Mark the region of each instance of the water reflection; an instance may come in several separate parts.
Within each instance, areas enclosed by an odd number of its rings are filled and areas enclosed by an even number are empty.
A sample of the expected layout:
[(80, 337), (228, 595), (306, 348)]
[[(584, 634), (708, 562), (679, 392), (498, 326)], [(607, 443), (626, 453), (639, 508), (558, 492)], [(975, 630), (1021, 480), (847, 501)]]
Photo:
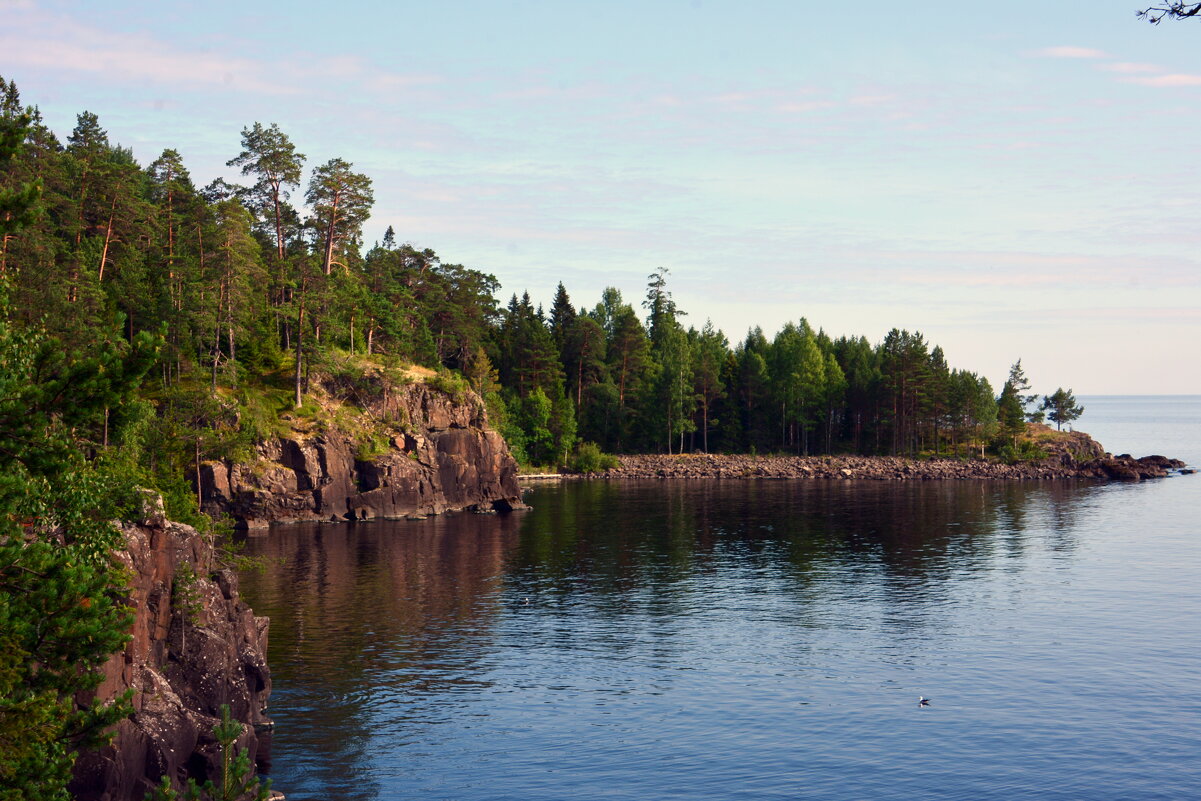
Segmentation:
[(248, 553), (262, 558), (267, 569), (242, 576), (243, 591), (258, 613), (272, 617), (269, 659), (277, 689), (271, 705), (281, 733), (272, 745), (272, 770), (278, 774), (281, 760), (290, 781), (299, 773), (305, 783), (321, 786), (325, 798), (371, 797), (377, 789), (370, 768), (372, 738), (379, 736), (378, 709), (393, 699), (437, 695), (476, 682), (474, 664), (486, 647), (497, 601), (498, 580), (508, 552), (516, 545), (519, 519), (470, 515), (401, 523), (342, 526), (302, 525), (275, 528), (267, 537), (248, 540)]
[(877, 482), (720, 482), (715, 481), (579, 484), (537, 495), (535, 510), (524, 521), (520, 545), (510, 565), (510, 579), (566, 593), (586, 578), (589, 592), (619, 592), (649, 583), (665, 589), (699, 571), (707, 571), (729, 554), (778, 568), (783, 560), (802, 583), (823, 567), (857, 567), (870, 562), (892, 577), (936, 581), (946, 578), (948, 570), (971, 572), (1000, 555), (1019, 558), (1027, 544), (1023, 534), (1032, 521), (1041, 529), (1070, 531), (1080, 500), (1091, 488), (1076, 482), (1013, 483), (965, 482), (890, 483)]
[[(958, 646), (953, 637), (991, 626), (988, 591), (972, 588), (999, 571), (1021, 571), (1032, 549), (1069, 559), (1076, 546), (1075, 521), (1092, 488), (1076, 483), (695, 482), (579, 483), (535, 491), (528, 514), (504, 516), (459, 515), (428, 520), (279, 528), (248, 546), (268, 563), (266, 572), (243, 577), (244, 592), (260, 614), (270, 615), (276, 733), (272, 769), (290, 798), (505, 798), (486, 774), (502, 763), (528, 793), (548, 775), (544, 754), (575, 746), (590, 775), (603, 774), (609, 759), (633, 767), (649, 733), (631, 734), (630, 725), (688, 741), (703, 724), (687, 704), (703, 698), (708, 709), (726, 709), (747, 686), (768, 702), (784, 683), (794, 689), (787, 704), (817, 705), (893, 687), (900, 672)], [(562, 777), (542, 797), (597, 794)], [(605, 716), (618, 708), (628, 723), (618, 726)], [(760, 708), (754, 727), (780, 712)], [(978, 617), (966, 625), (961, 611), (970, 603)], [(515, 749), (527, 757), (502, 757)]]

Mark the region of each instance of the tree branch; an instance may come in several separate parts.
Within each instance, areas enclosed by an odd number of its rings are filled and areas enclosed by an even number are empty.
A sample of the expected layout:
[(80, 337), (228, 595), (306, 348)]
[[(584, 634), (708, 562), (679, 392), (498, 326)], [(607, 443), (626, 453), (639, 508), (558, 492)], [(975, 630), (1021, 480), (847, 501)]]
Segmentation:
[(1152, 24), (1159, 24), (1164, 18), (1177, 19), (1185, 19), (1201, 15), (1201, 2), (1171, 2), (1159, 6), (1155, 6), (1136, 12), (1136, 16), (1141, 19), (1145, 19)]

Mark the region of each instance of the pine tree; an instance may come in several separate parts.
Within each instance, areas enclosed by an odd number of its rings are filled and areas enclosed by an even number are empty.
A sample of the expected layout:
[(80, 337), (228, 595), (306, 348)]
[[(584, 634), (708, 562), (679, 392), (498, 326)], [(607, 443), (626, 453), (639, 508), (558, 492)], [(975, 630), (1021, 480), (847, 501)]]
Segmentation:
[(328, 276), (336, 263), (348, 269), (344, 253), (348, 247), (358, 247), (362, 226), (369, 215), (374, 199), (371, 179), (364, 174), (351, 171), (353, 165), (339, 158), (334, 158), (314, 170), (306, 194), (306, 201), (312, 207), (314, 228), (320, 232), (322, 247), (322, 272)]
[(945, 426), (948, 413), (948, 397), (950, 393), (950, 371), (943, 349), (936, 345), (930, 353), (928, 376), (928, 398), (927, 407), (932, 428), (932, 438), (935, 454), (939, 454), (941, 447), (942, 431)]
[(212, 386), (216, 388), (219, 363), (225, 358), (230, 385), (237, 385), (237, 342), (245, 338), (253, 328), (255, 288), (265, 285), (266, 272), (262, 264), (259, 246), (251, 234), (251, 220), (249, 212), (236, 200), (225, 200), (215, 207), (215, 225), (214, 250), (207, 262), (210, 272), (206, 277), (211, 288), (210, 316)]
[(1048, 418), (1056, 424), (1057, 429), (1061, 431), (1063, 423), (1070, 423), (1079, 418), (1084, 413), (1084, 407), (1078, 404), (1071, 389), (1058, 388), (1051, 396), (1044, 396), (1042, 403), (1042, 408), (1048, 411)]
[(583, 407), (584, 396), (589, 387), (605, 379), (606, 375), (605, 363), (606, 349), (605, 333), (598, 322), (587, 314), (574, 319), (571, 328), (564, 340), (564, 350), (566, 354), (563, 360), (575, 406), (579, 409)]
[(834, 449), (833, 441), (836, 424), (836, 417), (841, 409), (845, 407), (848, 384), (845, 375), (832, 350), (826, 353), (825, 375), (824, 412), (826, 427), (825, 448), (827, 453), (832, 453)]
[(694, 393), (700, 408), (700, 428), (703, 451), (709, 452), (709, 438), (710, 428), (721, 420), (711, 419), (711, 411), (715, 403), (725, 396), (725, 387), (722, 375), (722, 368), (728, 348), (728, 342), (724, 334), (714, 328), (711, 321), (707, 320), (704, 327), (699, 333), (692, 329), (689, 334), (694, 355), (693, 364)]
[[(221, 761), (221, 772), (218, 777), (219, 781), (207, 780), (202, 787), (193, 779), (189, 779), (182, 794), (183, 801), (262, 801), (266, 801), (271, 795), (271, 780), (261, 783), (254, 775), (249, 757), (245, 750), (237, 748), (237, 742), (243, 731), (243, 724), (231, 719), (231, 711), (228, 704), (222, 704), (221, 709), (221, 721), (213, 727), (213, 734), (217, 742)], [(163, 776), (161, 784), (155, 789), (151, 797), (155, 801), (177, 801), (182, 795), (172, 787), (170, 776)]]
[(296, 152), (293, 142), (273, 123), (268, 128), (257, 122), (241, 132), (243, 151), (226, 165), (240, 167), (243, 175), (256, 177), (256, 181), (250, 188), (249, 197), (253, 208), (273, 223), (277, 262), (282, 263), (285, 257), (284, 216), (284, 205), (289, 196), (289, 188), (299, 185), (305, 155)]
[[(35, 179), (28, 182), (10, 186), (0, 185), (0, 254), (7, 252), (8, 243), (18, 230), (32, 223), (38, 214), (37, 202), (42, 192), (42, 182)], [(4, 167), (15, 158), (22, 148), (31, 125), (32, 115), (20, 106), (19, 94), (14, 83), (7, 82), (0, 75), (0, 167)], [(2, 275), (4, 262), (0, 256), (0, 275)]]
[(799, 360), (794, 367), (800, 394), (798, 398), (796, 422), (800, 427), (800, 445), (806, 455), (810, 454), (810, 443), (809, 432), (825, 402), (829, 389), (825, 370), (826, 364), (824, 357), (807, 322), (802, 319)]

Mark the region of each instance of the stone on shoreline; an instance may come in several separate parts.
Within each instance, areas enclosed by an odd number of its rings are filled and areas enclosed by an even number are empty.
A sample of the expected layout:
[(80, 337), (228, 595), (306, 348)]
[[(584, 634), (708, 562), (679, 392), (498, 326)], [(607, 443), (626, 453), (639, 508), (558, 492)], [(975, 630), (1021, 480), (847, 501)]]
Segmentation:
[(1098, 447), (1080, 452), (1088, 458), (1079, 459), (1066, 452), (1055, 452), (1043, 460), (1010, 464), (982, 459), (958, 459), (944, 458), (918, 459), (889, 456), (782, 456), (694, 454), (672, 455), (631, 455), (619, 457), (619, 467), (595, 475), (607, 479), (736, 479), (759, 478), (765, 479), (894, 480), (1011, 480), (1088, 479), (1135, 481), (1166, 476), (1186, 466), (1184, 462), (1156, 455), (1135, 459), (1128, 455), (1111, 457)]

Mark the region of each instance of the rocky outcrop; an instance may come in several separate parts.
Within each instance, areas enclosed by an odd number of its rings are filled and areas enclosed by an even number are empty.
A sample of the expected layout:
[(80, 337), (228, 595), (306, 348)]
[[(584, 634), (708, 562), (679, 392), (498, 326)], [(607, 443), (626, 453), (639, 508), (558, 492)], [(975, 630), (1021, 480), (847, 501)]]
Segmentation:
[(1144, 479), (1165, 477), (1175, 471), (1180, 471), (1187, 466), (1184, 462), (1159, 455), (1152, 455), (1136, 459), (1128, 454), (1123, 454), (1116, 457), (1106, 456), (1079, 464), (1077, 468), (1077, 475), (1089, 478), (1128, 481), (1139, 481)]
[(122, 801), (141, 798), (166, 775), (179, 785), (187, 778), (216, 778), (219, 754), (212, 730), (220, 718), (221, 705), (229, 704), (232, 718), (247, 724), (237, 746), (254, 758), (260, 744), (255, 730), (270, 725), (264, 713), (272, 685), (266, 661), (268, 619), (257, 616), (239, 597), (236, 573), (216, 562), (210, 541), (192, 527), (165, 520), (160, 498), (149, 502), (145, 521), (122, 526), (126, 548), (116, 555), (129, 571), (129, 603), (136, 613), (131, 642), (107, 663), (97, 697), (108, 701), (132, 690), (133, 715), (118, 724), (110, 746), (79, 756), (71, 791), (79, 801)]
[(1070, 469), (1092, 460), (1108, 458), (1105, 448), (1087, 433), (1076, 431), (1054, 431), (1046, 424), (1029, 423), (1026, 430), (1038, 443), (1038, 447), (1048, 454), (1044, 461), (1050, 464), (1057, 464)]
[(422, 516), (454, 510), (507, 511), (522, 507), (515, 463), (502, 436), (487, 426), (486, 413), (478, 397), (469, 392), (459, 399), (426, 384), (416, 383), (382, 392), (362, 402), (364, 413), (376, 421), (388, 421), (384, 453), (363, 457), (361, 437), (336, 426), (307, 431), (296, 425), (291, 433), (259, 443), (254, 463), (208, 462), (201, 465), (200, 480), (205, 512), (233, 517), (242, 527), (257, 528), (278, 522), (339, 521)]
[(1079, 452), (1087, 458), (1081, 461), (1066, 451), (1053, 453), (1044, 460), (1010, 464), (980, 459), (913, 459), (898, 457), (870, 457), (848, 456), (802, 457), (731, 455), (640, 455), (619, 457), (619, 467), (596, 475), (601, 478), (619, 479), (632, 478), (812, 479), (893, 481), (898, 480), (1013, 480), (1078, 478), (1135, 481), (1166, 476), (1186, 466), (1184, 462), (1159, 456), (1134, 459), (1128, 455), (1112, 457), (1102, 452), (1098, 458), (1092, 448)]

